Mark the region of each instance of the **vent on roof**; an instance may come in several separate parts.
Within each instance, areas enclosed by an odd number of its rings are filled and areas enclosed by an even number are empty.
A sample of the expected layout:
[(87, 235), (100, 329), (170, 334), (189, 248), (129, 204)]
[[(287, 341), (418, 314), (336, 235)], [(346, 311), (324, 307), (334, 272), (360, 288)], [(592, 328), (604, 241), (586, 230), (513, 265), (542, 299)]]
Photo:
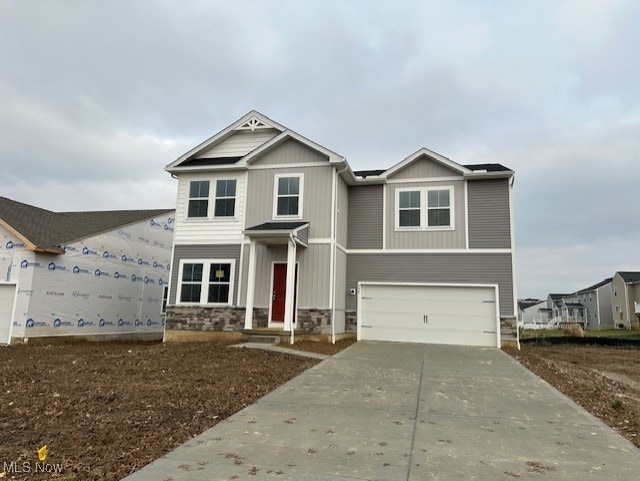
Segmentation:
[(271, 128), (272, 127), (264, 123), (255, 117), (251, 117), (248, 121), (236, 129), (239, 130), (249, 130), (253, 131), (257, 129)]

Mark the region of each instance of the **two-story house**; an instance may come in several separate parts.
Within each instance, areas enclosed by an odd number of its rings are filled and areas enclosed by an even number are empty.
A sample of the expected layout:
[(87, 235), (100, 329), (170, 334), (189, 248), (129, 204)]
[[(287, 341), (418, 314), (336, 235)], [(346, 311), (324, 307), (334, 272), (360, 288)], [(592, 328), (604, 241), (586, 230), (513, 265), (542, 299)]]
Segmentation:
[(165, 167), (178, 181), (177, 206), (172, 267), (165, 340), (211, 338), (227, 332), (230, 336), (260, 328), (314, 334), (333, 341), (354, 330), (359, 339), (498, 346), (506, 342), (517, 342), (512, 187), (515, 173), (500, 164), (461, 165), (424, 147), (386, 170), (353, 171), (345, 158), (253, 110)]
[(622, 328), (635, 328), (640, 327), (640, 272), (635, 271), (619, 271), (614, 274), (611, 283), (611, 289), (612, 295), (611, 299), (613, 320), (615, 327)]

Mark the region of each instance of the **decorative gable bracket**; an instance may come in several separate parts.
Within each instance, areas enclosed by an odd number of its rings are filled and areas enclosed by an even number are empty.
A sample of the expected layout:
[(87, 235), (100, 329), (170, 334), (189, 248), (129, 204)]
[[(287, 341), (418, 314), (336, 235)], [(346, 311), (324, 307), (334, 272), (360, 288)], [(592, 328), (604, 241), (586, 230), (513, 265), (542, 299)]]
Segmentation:
[(256, 131), (254, 130), (259, 129), (274, 128), (270, 125), (268, 125), (255, 117), (250, 117), (246, 122), (235, 129), (236, 130), (247, 130)]

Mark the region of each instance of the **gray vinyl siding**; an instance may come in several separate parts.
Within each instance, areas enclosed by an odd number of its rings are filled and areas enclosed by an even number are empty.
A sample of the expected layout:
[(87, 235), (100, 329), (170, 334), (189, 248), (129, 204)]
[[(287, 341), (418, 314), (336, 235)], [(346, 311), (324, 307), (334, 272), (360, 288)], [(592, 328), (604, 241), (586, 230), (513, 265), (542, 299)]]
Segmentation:
[(347, 259), (347, 269), (345, 294), (347, 310), (356, 310), (356, 295), (349, 295), (349, 289), (357, 287), (359, 281), (382, 282), (458, 283), (463, 284), (499, 284), (500, 316), (513, 316), (513, 290), (511, 254), (386, 254), (378, 253), (376, 254), (348, 254)]
[[(298, 271), (299, 280), (298, 285), (298, 308), (316, 308), (329, 309), (330, 271), (330, 244), (312, 244), (307, 248), (299, 247), (297, 251)], [(257, 259), (256, 268), (256, 277), (254, 307), (268, 308), (271, 300), (272, 276), (272, 263), (277, 262), (287, 263), (287, 247), (283, 245), (266, 246), (258, 244), (256, 248)], [(248, 247), (245, 252), (245, 262), (248, 263)], [(246, 299), (246, 290), (243, 289), (244, 295)]]
[(338, 244), (346, 248), (348, 240), (349, 201), (349, 191), (347, 186), (341, 176), (337, 176), (337, 211), (336, 216), (337, 214), (336, 229), (337, 227), (336, 238)]
[[(386, 249), (441, 249), (454, 248), (461, 249), (466, 248), (465, 217), (464, 186), (464, 181), (436, 181), (421, 183), (402, 183), (386, 184), (386, 229), (387, 233), (386, 244)], [(396, 231), (396, 190), (405, 188), (446, 187), (454, 187), (453, 201), (454, 221), (454, 230), (431, 230), (409, 231)], [(421, 210), (422, 222), (426, 222), (426, 213)]]
[(309, 233), (309, 228), (308, 226), (298, 231), (296, 235), (299, 240), (304, 243), (308, 243)]
[(346, 276), (347, 254), (340, 249), (336, 249), (335, 280), (336, 278), (335, 293), (335, 320), (334, 324), (335, 328), (335, 333), (338, 334), (345, 332), (345, 295), (342, 294), (346, 291)]
[(353, 186), (348, 189), (348, 217), (347, 240), (349, 249), (381, 249), (383, 246), (383, 185), (370, 185), (368, 186)]
[(468, 181), (469, 229), (469, 248), (511, 248), (511, 242), (509, 200), (509, 179), (493, 179), (491, 180), (480, 180)]
[(295, 164), (311, 162), (328, 163), (328, 157), (321, 154), (313, 150), (294, 140), (288, 140), (276, 148), (253, 160), (251, 165), (288, 164)]
[(421, 158), (414, 160), (411, 164), (392, 175), (390, 178), (394, 179), (419, 179), (426, 178), (449, 177), (455, 176), (462, 178), (462, 175), (458, 172), (446, 167), (439, 163), (434, 161), (426, 156), (421, 157)]
[(302, 220), (310, 222), (309, 238), (329, 238), (331, 234), (331, 210), (332, 176), (333, 167), (328, 164), (326, 166), (312, 167), (298, 167), (271, 169), (250, 170), (248, 176), (248, 189), (246, 219), (246, 226), (249, 227), (275, 220), (273, 214), (274, 190), (275, 174), (304, 174), (303, 192)]
[(600, 327), (601, 329), (614, 327), (613, 321), (612, 304), (612, 291), (611, 284), (609, 283), (597, 289), (596, 294), (598, 297), (599, 305)]
[(239, 272), (240, 244), (235, 245), (175, 245), (174, 250), (174, 256), (172, 262), (171, 280), (169, 298), (169, 304), (175, 304), (178, 285), (179, 266), (181, 259), (235, 259), (234, 285), (233, 294), (232, 305), (236, 304), (235, 300), (238, 286)]

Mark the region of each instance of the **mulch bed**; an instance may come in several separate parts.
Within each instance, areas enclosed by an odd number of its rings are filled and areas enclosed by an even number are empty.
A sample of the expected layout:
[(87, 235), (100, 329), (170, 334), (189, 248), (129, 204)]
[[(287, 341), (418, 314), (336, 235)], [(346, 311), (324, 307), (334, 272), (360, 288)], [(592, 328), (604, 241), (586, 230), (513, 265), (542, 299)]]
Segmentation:
[(598, 417), (637, 446), (640, 447), (640, 349), (592, 346), (541, 346), (523, 345), (520, 351), (506, 350), (526, 367), (554, 386), (592, 414)]
[[(46, 443), (48, 447), (47, 463), (63, 465), (62, 479), (69, 481), (100, 480), (119, 480), (243, 408), (319, 361), (257, 350), (229, 349), (225, 344), (211, 343), (169, 344), (139, 343), (95, 343), (51, 346), (16, 346), (0, 349), (0, 476), (5, 462), (31, 462), (33, 467), (38, 460), (36, 450)], [(52, 480), (52, 474), (23, 473), (16, 476), (5, 472), (4, 479)]]

